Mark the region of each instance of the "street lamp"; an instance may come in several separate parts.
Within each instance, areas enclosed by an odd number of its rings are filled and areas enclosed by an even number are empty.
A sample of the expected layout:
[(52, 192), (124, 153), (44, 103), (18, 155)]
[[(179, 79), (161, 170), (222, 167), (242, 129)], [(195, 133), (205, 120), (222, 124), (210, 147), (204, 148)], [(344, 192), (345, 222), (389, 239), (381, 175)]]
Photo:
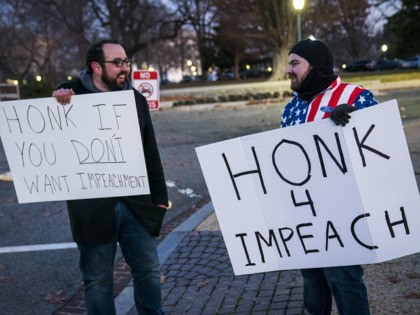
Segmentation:
[(381, 46), (381, 48), (383, 55), (383, 59), (385, 59), (386, 55), (385, 54), (388, 49), (388, 46), (385, 44)]
[(301, 20), (300, 13), (304, 6), (304, 0), (293, 0), (293, 5), (294, 7), (297, 11), (297, 38), (299, 42), (301, 39)]

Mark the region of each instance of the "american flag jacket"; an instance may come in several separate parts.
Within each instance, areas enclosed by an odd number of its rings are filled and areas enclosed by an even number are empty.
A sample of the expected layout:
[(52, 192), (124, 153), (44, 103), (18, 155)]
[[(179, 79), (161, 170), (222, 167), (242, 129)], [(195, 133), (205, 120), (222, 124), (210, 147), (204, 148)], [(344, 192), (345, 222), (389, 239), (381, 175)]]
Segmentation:
[(330, 113), (337, 105), (345, 103), (354, 106), (360, 109), (374, 105), (378, 103), (371, 91), (365, 89), (356, 85), (342, 82), (340, 77), (339, 77), (325, 90), (316, 96), (309, 102), (300, 99), (297, 93), (294, 93), (294, 98), (284, 107), (280, 126), (281, 128), (309, 122), (316, 120), (328, 118)]

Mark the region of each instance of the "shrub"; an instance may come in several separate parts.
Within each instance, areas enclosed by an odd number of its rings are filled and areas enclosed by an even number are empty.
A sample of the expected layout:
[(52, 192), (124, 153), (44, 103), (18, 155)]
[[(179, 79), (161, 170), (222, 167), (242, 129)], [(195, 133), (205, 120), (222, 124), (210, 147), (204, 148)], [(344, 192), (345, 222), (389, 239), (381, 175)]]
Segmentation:
[(53, 90), (52, 86), (49, 83), (41, 81), (42, 82), (35, 82), (20, 86), (20, 98), (22, 99), (43, 98), (47, 97), (51, 97)]

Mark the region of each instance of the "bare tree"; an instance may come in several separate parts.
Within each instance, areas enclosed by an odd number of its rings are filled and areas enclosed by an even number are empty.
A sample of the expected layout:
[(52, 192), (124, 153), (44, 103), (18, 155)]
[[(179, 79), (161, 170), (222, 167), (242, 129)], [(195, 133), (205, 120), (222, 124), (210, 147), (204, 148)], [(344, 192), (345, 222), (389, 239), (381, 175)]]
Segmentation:
[(333, 55), (341, 61), (348, 60), (354, 60), (369, 57), (372, 45), (373, 27), (369, 22), (369, 5), (368, 0), (354, 0), (351, 2), (344, 0), (319, 0), (311, 2), (308, 9), (305, 13), (305, 22), (303, 26), (304, 33), (307, 35), (313, 35), (317, 38), (322, 40), (333, 50)]
[(387, 35), (393, 35), (395, 41), (391, 50), (395, 51), (395, 54), (399, 56), (408, 58), (414, 56), (420, 52), (420, 43), (418, 39), (418, 35), (420, 31), (420, 6), (418, 0), (402, 0), (402, 5), (400, 10), (389, 17), (385, 29)]
[(56, 69), (57, 55), (53, 53), (57, 51), (53, 30), (51, 27), (51, 17), (46, 7), (34, 0), (23, 1), (19, 0), (3, 0), (1, 26), (2, 32), (0, 54), (0, 65), (5, 73), (21, 81), (29, 76), (41, 75), (43, 79), (51, 82), (56, 77)]
[(287, 62), (288, 52), (291, 47), (296, 41), (296, 25), (295, 14), (292, 7), (292, 1), (264, 0), (254, 0), (261, 15), (263, 26), (266, 32), (272, 52), (273, 62), (273, 73), (270, 80), (277, 80), (284, 79)]
[(229, 52), (233, 57), (233, 69), (235, 79), (239, 79), (240, 64), (244, 59), (261, 56), (267, 49), (267, 40), (266, 35), (261, 25), (261, 18), (257, 9), (252, 0), (213, 0), (216, 7), (217, 30), (217, 34), (215, 38), (217, 44), (220, 50)]
[(161, 40), (175, 37), (182, 23), (176, 12), (170, 12), (167, 7), (160, 1), (134, 0), (2, 0), (0, 7), (0, 28), (3, 32), (0, 42), (1, 72), (8, 76), (21, 79), (26, 78), (36, 72), (52, 83), (63, 80), (66, 75), (78, 73), (83, 67), (84, 56), (87, 46), (98, 39), (106, 37), (120, 40), (125, 47), (128, 55), (133, 56), (140, 50)]
[(104, 34), (111, 38), (119, 40), (125, 48), (128, 55), (133, 56), (139, 51), (156, 42), (176, 37), (178, 31), (183, 24), (176, 12), (170, 12), (166, 5), (159, 0), (150, 1), (148, 0), (87, 0), (89, 6), (99, 22)]
[(60, 60), (60, 65), (59, 73), (63, 76), (66, 74), (73, 74), (83, 68), (84, 55), (91, 39), (95, 37), (95, 31), (94, 24), (95, 16), (90, 10), (86, 10), (87, 6), (87, 0), (42, 0), (38, 2), (46, 7), (52, 19), (51, 24), (54, 29), (56, 38), (59, 46), (58, 53)]
[(345, 38), (350, 56), (354, 59), (359, 58), (369, 53), (369, 45), (370, 47), (369, 39), (371, 36), (371, 28), (368, 24), (369, 6), (368, 0), (355, 0), (351, 3), (344, 0), (338, 0), (339, 6), (341, 28), (344, 39)]
[(174, 2), (177, 6), (178, 11), (181, 17), (192, 27), (196, 34), (199, 54), (200, 54), (202, 73), (206, 75), (208, 67), (212, 66), (214, 55), (214, 48), (213, 44), (214, 36), (215, 17), (216, 8), (213, 0), (174, 0)]

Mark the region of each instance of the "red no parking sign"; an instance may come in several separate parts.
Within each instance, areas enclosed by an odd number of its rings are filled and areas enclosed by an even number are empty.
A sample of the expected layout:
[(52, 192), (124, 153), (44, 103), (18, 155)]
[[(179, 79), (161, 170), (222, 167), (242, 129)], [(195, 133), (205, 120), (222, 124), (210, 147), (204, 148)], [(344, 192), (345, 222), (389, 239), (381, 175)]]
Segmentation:
[(132, 76), (132, 83), (133, 87), (139, 91), (143, 96), (145, 96), (148, 103), (149, 109), (155, 110), (159, 109), (159, 76), (157, 71), (137, 70), (139, 71), (133, 71)]

